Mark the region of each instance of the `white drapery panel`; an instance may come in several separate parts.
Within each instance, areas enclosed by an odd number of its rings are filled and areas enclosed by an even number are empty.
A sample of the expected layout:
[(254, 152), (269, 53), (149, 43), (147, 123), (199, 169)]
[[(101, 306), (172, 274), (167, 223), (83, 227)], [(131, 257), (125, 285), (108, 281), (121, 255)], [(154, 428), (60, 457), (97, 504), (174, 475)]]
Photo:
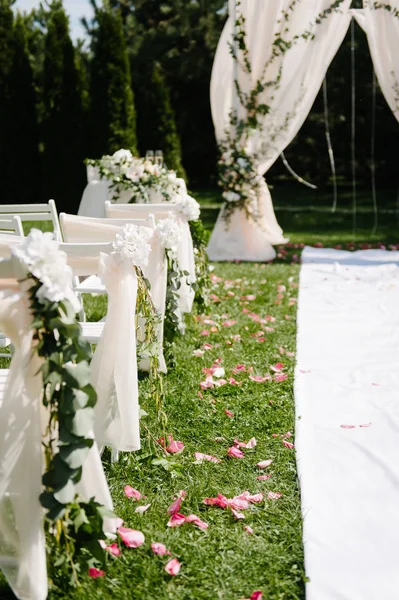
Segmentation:
[(41, 389), (41, 376), (37, 374), (40, 362), (36, 355), (32, 355), (32, 340), (31, 317), (25, 297), (20, 292), (0, 291), (0, 330), (11, 339), (15, 349), (0, 407), (0, 566), (9, 584), (17, 598), (33, 600), (45, 600), (47, 596), (47, 575), (45, 541), (43, 526), (43, 511), (38, 498), (42, 490), (41, 480), (42, 474)]
[(92, 384), (96, 390), (98, 398), (95, 410), (95, 437), (99, 446), (106, 445), (120, 451), (132, 451), (140, 449), (139, 411), (136, 346), (136, 320), (137, 276), (133, 264), (127, 260), (121, 262), (112, 255), (101, 254), (99, 272), (108, 292), (108, 309), (103, 332), (92, 361)]
[[(316, 24), (317, 17), (331, 6), (333, 0), (299, 0), (291, 11), (292, 0), (275, 0), (268, 2), (261, 0), (242, 0), (239, 9), (246, 20), (247, 43), (252, 71), (249, 75), (241, 67), (237, 69), (230, 51), (234, 27), (233, 17), (235, 0), (230, 0), (230, 15), (218, 44), (211, 80), (211, 106), (217, 140), (222, 141), (230, 127), (229, 113), (236, 107), (239, 117), (246, 117), (246, 109), (235, 101), (235, 76), (242, 92), (250, 92), (260, 78), (266, 82), (279, 81), (278, 85), (267, 86), (258, 98), (259, 104), (270, 106), (270, 111), (260, 119), (262, 131), (253, 130), (247, 147), (250, 153), (259, 157), (258, 172), (263, 176), (297, 134), (309, 113), (330, 64), (345, 36), (351, 19), (350, 8), (351, 0), (343, 0), (338, 12), (332, 12)], [(265, 183), (261, 188), (257, 199), (258, 227), (262, 231), (255, 233), (256, 224), (244, 225), (245, 215), (243, 211), (238, 211), (231, 221), (231, 227), (226, 226), (220, 215), (209, 244), (208, 251), (212, 260), (236, 259), (251, 260), (250, 256), (253, 252), (252, 260), (273, 259), (275, 254), (270, 245), (286, 242), (275, 217), (270, 194)], [(293, 43), (292, 48), (270, 61), (275, 46), (274, 42), (279, 39)], [(248, 243), (254, 245), (253, 238), (260, 239), (255, 252), (248, 249)], [(241, 245), (237, 244), (236, 233), (242, 225)], [(308, 31), (306, 38), (300, 37)]]
[[(16, 280), (0, 280), (0, 328), (14, 344), (14, 351), (8, 372), (1, 372), (7, 379), (0, 397), (0, 567), (16, 597), (22, 600), (46, 600), (47, 591), (46, 545), (43, 527), (43, 510), (38, 499), (42, 489), (42, 476), (44, 465), (42, 449), (42, 436), (48, 427), (48, 414), (42, 403), (42, 380), (39, 371), (41, 361), (32, 350), (33, 331), (31, 327), (32, 318), (25, 292), (21, 291)], [(75, 490), (84, 501), (94, 498), (112, 511), (113, 506), (97, 445), (94, 443), (83, 466), (81, 479)], [(104, 525), (104, 532), (114, 533), (117, 525), (115, 519), (107, 519)], [(1, 245), (2, 255), (6, 255), (6, 248)]]
[[(379, 84), (387, 102), (397, 120), (399, 120), (399, 18), (394, 16), (391, 11), (389, 11), (384, 8), (375, 8), (374, 3), (369, 0), (364, 0), (364, 9), (351, 11), (358, 23), (366, 33), (375, 71)], [(393, 9), (399, 10), (399, 0), (390, 0), (388, 3)]]
[[(181, 269), (189, 273), (189, 279), (191, 283), (195, 283), (196, 279), (195, 270), (195, 265), (194, 248), (189, 224), (185, 218), (178, 212), (175, 204), (164, 204), (112, 204), (108, 207), (106, 216), (110, 218), (127, 219), (136, 218), (146, 218), (152, 213), (156, 219), (165, 219), (171, 217), (175, 219), (180, 225), (182, 232), (182, 239), (178, 246), (176, 255), (178, 263)], [(179, 297), (179, 308), (182, 313), (190, 313), (192, 310), (195, 294), (191, 286), (187, 284), (186, 278), (181, 279), (181, 286), (178, 291)]]
[[(156, 236), (153, 235), (149, 242), (151, 249), (148, 265), (143, 267), (143, 273), (150, 283), (151, 287), (150, 294), (156, 309), (161, 317), (161, 321), (157, 328), (159, 347), (159, 367), (161, 372), (166, 372), (166, 365), (163, 353), (163, 337), (167, 281), (167, 267), (164, 250)], [(72, 215), (63, 214), (61, 221), (64, 238), (67, 242), (84, 243), (82, 242), (104, 243), (113, 242), (117, 233), (120, 231), (120, 227), (112, 224), (108, 224), (105, 218), (103, 223), (94, 222), (89, 218)], [(139, 367), (143, 370), (148, 370), (149, 366), (149, 361), (145, 359), (140, 362)]]

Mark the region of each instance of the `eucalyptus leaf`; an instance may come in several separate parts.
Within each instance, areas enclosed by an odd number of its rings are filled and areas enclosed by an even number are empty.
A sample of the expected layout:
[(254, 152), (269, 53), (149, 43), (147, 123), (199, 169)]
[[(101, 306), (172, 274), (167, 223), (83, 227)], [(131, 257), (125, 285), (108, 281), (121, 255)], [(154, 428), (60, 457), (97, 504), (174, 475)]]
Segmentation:
[(83, 443), (77, 446), (65, 446), (60, 448), (60, 455), (62, 459), (70, 469), (77, 469), (83, 466), (84, 463), (87, 458), (90, 448), (85, 444)]
[(90, 383), (90, 364), (86, 361), (82, 361), (77, 364), (69, 363), (64, 366), (64, 379), (66, 384), (74, 388), (79, 389), (83, 388)]
[(93, 408), (86, 408), (77, 410), (72, 420), (72, 427), (71, 429), (72, 433), (78, 436), (87, 436), (93, 428), (94, 424), (94, 412)]
[(66, 485), (55, 492), (54, 493), (54, 498), (61, 504), (65, 505), (72, 502), (75, 496), (75, 487), (71, 480)]

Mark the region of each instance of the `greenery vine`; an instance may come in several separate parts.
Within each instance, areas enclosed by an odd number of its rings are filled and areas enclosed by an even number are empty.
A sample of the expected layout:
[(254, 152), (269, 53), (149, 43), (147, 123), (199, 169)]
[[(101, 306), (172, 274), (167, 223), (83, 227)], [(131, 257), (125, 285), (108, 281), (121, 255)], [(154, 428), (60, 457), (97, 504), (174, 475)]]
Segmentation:
[(55, 538), (59, 555), (58, 560), (50, 562), (50, 569), (66, 563), (71, 574), (70, 581), (72, 585), (79, 585), (79, 575), (91, 567), (105, 564), (105, 553), (98, 541), (105, 538), (103, 527), (105, 517), (115, 517), (112, 512), (92, 499), (84, 503), (76, 493), (75, 486), (81, 479), (83, 465), (94, 442), (90, 435), (93, 428), (94, 408), (97, 399), (95, 390), (90, 383), (90, 369), (91, 349), (90, 344), (82, 339), (74, 308), (68, 300), (56, 302), (43, 298), (39, 301), (37, 294), (43, 283), (30, 273), (29, 278), (33, 283), (28, 292), (30, 307), (33, 317), (32, 327), (34, 331), (34, 351), (43, 361), (40, 371), (43, 382), (42, 402), (48, 413), (48, 422), (43, 441), (46, 469), (42, 479), (44, 490), (39, 500), (46, 510), (45, 519), (47, 534)]

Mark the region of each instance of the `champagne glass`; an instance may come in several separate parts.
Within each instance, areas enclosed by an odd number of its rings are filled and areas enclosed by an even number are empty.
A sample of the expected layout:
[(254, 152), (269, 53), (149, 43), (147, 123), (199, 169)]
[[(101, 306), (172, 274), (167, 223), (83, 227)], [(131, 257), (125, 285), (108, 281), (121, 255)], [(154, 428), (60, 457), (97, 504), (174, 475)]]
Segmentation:
[(156, 150), (155, 153), (155, 164), (162, 166), (163, 164), (163, 151), (161, 150)]
[(152, 150), (147, 150), (146, 153), (146, 159), (152, 162), (154, 161), (154, 151)]

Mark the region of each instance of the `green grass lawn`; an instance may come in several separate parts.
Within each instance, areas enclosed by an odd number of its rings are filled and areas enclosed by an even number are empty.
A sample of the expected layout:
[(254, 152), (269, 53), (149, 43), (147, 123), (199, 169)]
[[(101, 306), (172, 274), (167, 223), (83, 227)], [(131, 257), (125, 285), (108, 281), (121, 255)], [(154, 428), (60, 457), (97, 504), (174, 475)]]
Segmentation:
[[(292, 253), (299, 250), (292, 249), (273, 264), (216, 264), (212, 301), (205, 314), (188, 317), (186, 334), (176, 343), (176, 365), (165, 377), (167, 432), (185, 445), (184, 451), (158, 464), (163, 454), (155, 450), (148, 436), (158, 437), (159, 431), (152, 404), (145, 396), (147, 381), (145, 375), (140, 382), (142, 407), (148, 414), (143, 420), (143, 448), (140, 452), (122, 454), (119, 463), (111, 464), (107, 453), (104, 462), (117, 514), (126, 521), (124, 526), (142, 530), (146, 543), (138, 549), (123, 548), (120, 558), (109, 557), (104, 578), (93, 580), (83, 576), (81, 589), (72, 590), (62, 574), (54, 579), (49, 599), (178, 600), (238, 600), (249, 597), (256, 590), (263, 590), (265, 600), (291, 600), (304, 598), (304, 574), (300, 501), (294, 450), (284, 445), (282, 435), (295, 431), (293, 384), (296, 336), (296, 302), (299, 265), (291, 263)], [(353, 235), (350, 214), (340, 211), (334, 214), (306, 208), (297, 212), (293, 201), (276, 211), (279, 222), (294, 243), (322, 243), (326, 246), (353, 242), (381, 242), (388, 244), (399, 242), (395, 215), (381, 214), (381, 229), (371, 236), (372, 215), (366, 212), (359, 214), (359, 230)], [(245, 519), (236, 521), (231, 511), (204, 505), (203, 499), (222, 494), (230, 499), (246, 490), (253, 494), (262, 492), (265, 499), (244, 511)], [(188, 523), (178, 528), (168, 528), (167, 509), (181, 489), (188, 493), (180, 511), (186, 515), (194, 513), (210, 526), (204, 531)], [(200, 392), (200, 382), (205, 380), (204, 367), (209, 368), (217, 359), (224, 368), (227, 382), (231, 376), (242, 385), (228, 384)], [(248, 372), (232, 373), (237, 364), (253, 368), (252, 375), (274, 374), (269, 367), (281, 361), (288, 378), (284, 381), (251, 382)], [(153, 555), (149, 545), (161, 541), (182, 564), (180, 574), (172, 578), (163, 570), (168, 558)], [(209, 231), (217, 213), (216, 195), (197, 193), (202, 202), (204, 220)], [(227, 458), (227, 452), (235, 439), (246, 442), (255, 437), (257, 441), (255, 449), (244, 449), (244, 458)], [(106, 313), (104, 297), (85, 299), (89, 319), (98, 319)], [(147, 497), (141, 503), (124, 496), (124, 485), (131, 485)], [(220, 463), (195, 463), (194, 451), (219, 457)], [(270, 467), (260, 471), (256, 464), (267, 459), (274, 460)], [(0, 591), (1, 600), (13, 598), (4, 583)], [(136, 506), (151, 503), (143, 516), (135, 512)], [(201, 356), (192, 355), (205, 344), (212, 346)], [(280, 493), (281, 497), (275, 500), (266, 498), (269, 492)], [(258, 481), (259, 474), (271, 474), (268, 480)], [(276, 320), (259, 321), (268, 315)], [(252, 527), (252, 534), (245, 531), (244, 526)], [(210, 335), (200, 335), (205, 329)]]

